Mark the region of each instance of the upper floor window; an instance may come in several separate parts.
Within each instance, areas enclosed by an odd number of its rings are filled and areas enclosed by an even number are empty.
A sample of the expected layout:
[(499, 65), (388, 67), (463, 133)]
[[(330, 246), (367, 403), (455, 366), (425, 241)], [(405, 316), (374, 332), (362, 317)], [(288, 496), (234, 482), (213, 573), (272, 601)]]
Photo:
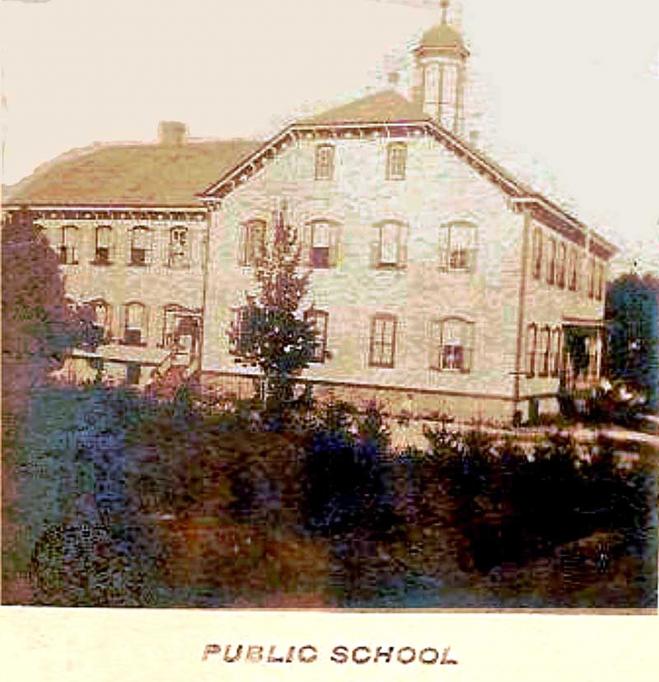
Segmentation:
[(538, 357), (539, 365), (538, 372), (540, 376), (548, 376), (550, 367), (551, 341), (551, 331), (549, 327), (545, 326), (540, 333)]
[(239, 250), (239, 264), (243, 266), (254, 266), (264, 253), (265, 245), (266, 223), (260, 220), (253, 220), (241, 226)]
[(565, 243), (561, 241), (558, 248), (558, 251), (556, 267), (556, 284), (561, 288), (565, 288), (565, 277), (566, 261), (567, 251)]
[(386, 178), (389, 180), (401, 180), (405, 179), (406, 173), (407, 147), (405, 143), (397, 142), (388, 144), (387, 151), (387, 169)]
[(326, 357), (327, 353), (328, 319), (329, 316), (327, 312), (319, 310), (313, 308), (305, 312), (304, 318), (312, 327), (316, 334), (313, 357), (312, 361), (318, 363), (323, 363)]
[(146, 333), (146, 309), (144, 305), (137, 302), (126, 304), (125, 311), (124, 333), (123, 340), (126, 345), (143, 345)]
[(333, 223), (326, 221), (316, 221), (307, 226), (308, 252), (309, 265), (314, 268), (324, 268), (335, 267), (337, 263), (339, 235), (339, 226)]
[(440, 266), (441, 270), (456, 271), (473, 271), (475, 267), (477, 247), (477, 230), (474, 225), (467, 223), (456, 223), (440, 227), (440, 245), (439, 250)]
[(60, 263), (65, 264), (78, 264), (78, 253), (79, 231), (77, 227), (73, 226), (62, 226), (61, 239), (59, 253)]
[(578, 287), (579, 256), (575, 247), (570, 247), (568, 262), (568, 288), (572, 291), (576, 291)]
[(172, 227), (169, 234), (169, 256), (168, 261), (170, 267), (185, 267), (189, 266), (190, 256), (190, 249), (188, 228), (180, 226)]
[(471, 371), (472, 365), (474, 330), (474, 323), (460, 318), (452, 317), (441, 320), (434, 324), (431, 366), (435, 369), (447, 371), (454, 371), (467, 372)]
[(540, 279), (542, 271), (543, 241), (543, 236), (541, 228), (536, 227), (533, 233), (532, 254), (532, 267), (533, 277), (536, 279)]
[(376, 267), (390, 268), (405, 267), (407, 259), (407, 227), (401, 223), (395, 222), (385, 222), (378, 225), (378, 240), (373, 246), (373, 260)]
[(335, 148), (331, 145), (320, 145), (316, 147), (315, 164), (315, 180), (331, 180), (334, 175), (334, 164)]
[(527, 328), (526, 341), (526, 372), (528, 377), (532, 377), (535, 376), (536, 366), (537, 339), (537, 325), (534, 323), (530, 323)]
[(549, 238), (547, 253), (546, 280), (547, 284), (553, 285), (555, 283), (556, 275), (556, 269), (557, 247), (556, 239), (552, 237)]
[(369, 356), (369, 365), (373, 367), (390, 368), (394, 368), (396, 334), (397, 320), (395, 316), (387, 314), (378, 314), (371, 319), (371, 326)]
[(152, 248), (152, 233), (150, 229), (146, 227), (138, 226), (131, 229), (130, 242), (130, 265), (144, 266), (151, 262)]
[(95, 235), (95, 253), (94, 264), (101, 265), (106, 265), (110, 264), (112, 260), (113, 242), (113, 237), (112, 228), (108, 226), (100, 226), (96, 228)]

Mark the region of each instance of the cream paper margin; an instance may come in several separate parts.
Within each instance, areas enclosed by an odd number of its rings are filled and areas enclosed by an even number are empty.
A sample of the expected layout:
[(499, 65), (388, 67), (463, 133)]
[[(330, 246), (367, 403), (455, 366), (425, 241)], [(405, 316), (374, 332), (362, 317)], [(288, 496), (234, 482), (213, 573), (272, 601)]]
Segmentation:
[[(263, 612), (48, 609), (6, 608), (1, 612), (2, 636), (0, 647), (3, 679), (48, 682), (152, 682), (233, 682), (353, 680), (387, 682), (444, 680), (452, 682), (554, 682), (560, 679), (588, 682), (655, 682), (659, 668), (659, 630), (655, 616), (526, 615), (409, 613)], [(329, 663), (330, 649), (337, 644), (382, 646), (451, 647), (451, 656), (459, 661), (457, 665), (343, 664)], [(223, 663), (219, 657), (201, 658), (207, 643), (315, 646), (319, 652), (318, 662), (282, 664)]]
[[(321, 681), (339, 678), (364, 682), (370, 681), (445, 680), (452, 682), (531, 682), (565, 679), (586, 682), (654, 681), (659, 679), (659, 621), (655, 615), (571, 614), (394, 612), (270, 611), (116, 610), (4, 607), (0, 608), (0, 674), (4, 680), (52, 682), (159, 681), (165, 682), (246, 681)], [(451, 647), (451, 657), (459, 660), (456, 666), (385, 663), (359, 665), (331, 663), (328, 658), (334, 645), (359, 646)], [(292, 646), (314, 645), (319, 651), (318, 661), (310, 664), (225, 664), (217, 656), (202, 660), (203, 649), (210, 643)], [(657, 244), (657, 235), (646, 234), (647, 245)], [(656, 168), (637, 169), (637, 173), (656, 173)]]

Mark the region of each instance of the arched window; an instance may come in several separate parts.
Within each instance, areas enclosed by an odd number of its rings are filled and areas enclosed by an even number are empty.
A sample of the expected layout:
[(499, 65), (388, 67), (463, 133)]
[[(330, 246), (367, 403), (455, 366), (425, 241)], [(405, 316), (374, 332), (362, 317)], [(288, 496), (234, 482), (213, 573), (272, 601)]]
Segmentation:
[(466, 373), (471, 371), (473, 363), (474, 323), (458, 317), (447, 317), (433, 323), (431, 355), (431, 368), (443, 371), (457, 371)]
[(260, 220), (252, 220), (242, 225), (240, 230), (239, 251), (238, 261), (241, 266), (253, 266), (263, 255), (265, 248), (266, 222)]
[(189, 266), (190, 262), (190, 249), (188, 228), (183, 226), (176, 226), (170, 229), (169, 248), (169, 253), (168, 262), (170, 267), (177, 268), (184, 268)]
[(579, 258), (576, 248), (572, 245), (569, 250), (568, 281), (568, 288), (572, 291), (577, 291), (578, 287)]
[(142, 303), (136, 302), (126, 304), (125, 309), (124, 338), (125, 345), (144, 345), (146, 334), (146, 308)]
[(152, 252), (152, 232), (149, 228), (142, 226), (138, 226), (131, 229), (130, 250), (130, 265), (139, 266), (143, 266), (147, 265), (151, 262)]
[(99, 265), (106, 265), (110, 264), (112, 260), (113, 250), (112, 227), (108, 226), (100, 226), (96, 228), (95, 235), (95, 255), (94, 264)]
[(604, 265), (599, 261), (596, 266), (596, 278), (595, 293), (595, 297), (598, 301), (603, 299), (604, 293), (605, 280), (604, 269)]
[(439, 243), (439, 255), (440, 269), (444, 271), (458, 271), (473, 272), (475, 269), (477, 249), (477, 227), (469, 222), (456, 222), (445, 225), (440, 228)]
[(77, 227), (69, 225), (62, 227), (59, 253), (60, 259), (60, 263), (65, 264), (78, 264), (78, 249), (79, 231)]
[(327, 353), (328, 320), (329, 315), (326, 311), (318, 310), (313, 308), (306, 311), (304, 317), (306, 321), (310, 324), (316, 333), (316, 336), (314, 349), (313, 362), (320, 363), (324, 363)]
[(530, 323), (527, 328), (526, 343), (526, 356), (527, 360), (526, 365), (526, 372), (528, 377), (535, 377), (536, 363), (537, 337), (537, 325), (534, 323)]
[(533, 232), (532, 253), (532, 271), (534, 279), (540, 279), (542, 271), (543, 240), (543, 235), (540, 227), (536, 227)]
[(401, 142), (395, 142), (389, 144), (387, 148), (387, 169), (386, 176), (387, 180), (404, 180), (406, 175), (406, 170), (407, 148), (406, 144)]
[(376, 225), (378, 232), (376, 241), (372, 243), (371, 260), (374, 267), (387, 268), (402, 268), (406, 266), (407, 260), (407, 226), (402, 223), (394, 221), (385, 221)]
[(334, 165), (335, 149), (333, 145), (324, 144), (316, 146), (315, 163), (315, 180), (332, 180), (334, 173)]

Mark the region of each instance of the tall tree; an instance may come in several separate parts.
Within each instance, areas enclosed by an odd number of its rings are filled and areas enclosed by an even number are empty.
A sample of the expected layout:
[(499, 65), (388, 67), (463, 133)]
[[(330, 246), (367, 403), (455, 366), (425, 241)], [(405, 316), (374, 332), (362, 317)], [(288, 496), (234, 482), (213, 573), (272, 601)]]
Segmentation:
[(659, 400), (659, 278), (648, 274), (641, 277), (633, 272), (620, 276), (608, 286), (606, 309), (609, 331), (609, 339), (607, 357), (607, 370), (610, 378), (626, 380), (647, 393), (650, 405), (656, 406)]
[(308, 289), (310, 273), (301, 271), (301, 246), (296, 228), (287, 221), (285, 205), (274, 211), (272, 229), (267, 233), (261, 248), (257, 252), (254, 275), (258, 286), (258, 296), (248, 298), (248, 303), (229, 332), (236, 353), (243, 363), (259, 366), (263, 376), (262, 398), (271, 406), (280, 406), (292, 397), (292, 391), (295, 378), (313, 359), (316, 342), (316, 332), (304, 318), (300, 308)]

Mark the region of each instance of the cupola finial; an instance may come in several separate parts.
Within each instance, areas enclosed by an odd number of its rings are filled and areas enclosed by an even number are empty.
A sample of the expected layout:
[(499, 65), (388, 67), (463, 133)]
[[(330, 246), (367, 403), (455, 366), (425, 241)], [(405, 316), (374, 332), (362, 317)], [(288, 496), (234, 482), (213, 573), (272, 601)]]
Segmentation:
[(440, 4), (441, 12), (441, 23), (443, 24), (447, 24), (447, 14), (450, 3), (450, 0), (441, 0)]

